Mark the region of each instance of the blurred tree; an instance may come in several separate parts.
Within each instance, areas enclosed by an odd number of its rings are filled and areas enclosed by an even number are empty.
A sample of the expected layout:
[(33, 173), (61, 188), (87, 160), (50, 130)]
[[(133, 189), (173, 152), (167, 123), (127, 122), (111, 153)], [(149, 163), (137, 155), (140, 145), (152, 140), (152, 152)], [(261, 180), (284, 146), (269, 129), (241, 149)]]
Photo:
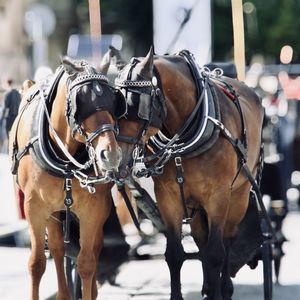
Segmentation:
[[(298, 15), (300, 11), (300, 0), (267, 0), (269, 1), (253, 0), (247, 1), (243, 0), (244, 9), (245, 29), (246, 53), (246, 60), (249, 63), (253, 55), (262, 54), (266, 63), (278, 63), (280, 50), (284, 45), (288, 44), (292, 46), (295, 54), (293, 62), (300, 62), (300, 42), (298, 36), (298, 31), (300, 27), (300, 19)], [(232, 35), (231, 4), (231, 0), (212, 0), (213, 20), (213, 24), (214, 50), (213, 59), (217, 61), (232, 59), (232, 46), (233, 42)]]
[[(298, 30), (300, 27), (300, 18), (297, 16), (300, 11), (300, 0), (270, 0), (266, 1), (258, 0), (243, 0), (245, 25), (246, 62), (249, 63), (254, 55), (260, 54), (264, 57), (266, 63), (278, 63), (280, 50), (282, 46), (288, 44), (292, 46), (294, 50), (294, 56), (293, 63), (300, 62), (300, 42), (298, 38)], [(107, 34), (117, 33), (123, 37), (123, 48), (126, 58), (133, 56), (141, 56), (146, 54), (150, 46), (153, 42), (153, 19), (152, 0), (101, 0), (102, 33)], [(88, 0), (66, 0), (61, 3), (65, 4), (54, 5), (55, 0), (40, 0), (50, 4), (55, 10), (58, 17), (58, 22), (56, 32), (52, 35), (51, 40), (59, 40), (63, 42), (62, 54), (66, 53), (66, 49), (68, 37), (71, 33), (78, 33), (85, 34), (89, 33), (89, 23)], [(212, 4), (213, 44), (213, 61), (225, 61), (232, 60), (233, 56), (233, 42), (231, 8), (231, 0), (210, 0)], [(65, 12), (66, 5), (68, 8)]]
[[(143, 56), (146, 54), (153, 42), (153, 37), (152, 20), (153, 16), (152, 9), (152, 0), (113, 0), (115, 1), (107, 0), (101, 0), (101, 9), (102, 31), (103, 34), (111, 34), (115, 33), (120, 34), (123, 38), (123, 48), (128, 55), (126, 56)], [(89, 23), (88, 0), (73, 0), (77, 8), (77, 14), (79, 22), (79, 29), (81, 33), (89, 33)]]

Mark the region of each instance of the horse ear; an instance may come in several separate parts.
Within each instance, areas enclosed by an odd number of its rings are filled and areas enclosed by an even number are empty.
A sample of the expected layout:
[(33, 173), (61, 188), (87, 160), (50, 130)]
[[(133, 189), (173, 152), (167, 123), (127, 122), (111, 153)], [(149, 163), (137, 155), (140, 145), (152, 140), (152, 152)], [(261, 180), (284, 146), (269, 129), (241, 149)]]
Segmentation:
[(153, 71), (153, 65), (154, 51), (152, 46), (151, 46), (149, 51), (145, 58), (142, 60), (140, 64), (141, 68), (141, 73), (147, 76), (147, 75), (151, 77), (152, 77)]
[(99, 69), (100, 72), (105, 75), (107, 74), (111, 61), (111, 55), (110, 50), (108, 50), (103, 57), (100, 64)]
[(119, 50), (112, 46), (109, 46), (109, 50), (105, 53), (100, 64), (99, 71), (103, 73), (103, 74), (107, 74), (110, 64), (112, 61), (112, 59), (119, 72), (120, 71), (125, 67), (126, 63), (122, 58)]
[(72, 61), (69, 57), (65, 56), (61, 59), (61, 61), (63, 66), (67, 74), (72, 75), (77, 74), (75, 73), (82, 72), (84, 70), (83, 66), (79, 65)]
[(120, 71), (125, 67), (126, 63), (123, 59), (121, 55), (119, 50), (112, 46), (109, 47), (110, 51), (109, 49), (111, 56), (111, 58), (114, 59), (115, 62), (114, 62), (118, 70), (119, 71)]

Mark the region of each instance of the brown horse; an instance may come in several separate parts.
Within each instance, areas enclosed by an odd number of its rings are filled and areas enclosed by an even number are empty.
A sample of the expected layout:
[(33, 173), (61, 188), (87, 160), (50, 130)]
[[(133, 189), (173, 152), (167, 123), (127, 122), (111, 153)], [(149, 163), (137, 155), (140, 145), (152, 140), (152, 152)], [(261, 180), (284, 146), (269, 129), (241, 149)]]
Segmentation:
[[(230, 275), (234, 275), (229, 263), (230, 247), (237, 234), (239, 224), (243, 218), (248, 206), (251, 185), (245, 174), (249, 171), (255, 177), (260, 160), (261, 133), (263, 118), (263, 109), (260, 101), (256, 94), (242, 82), (222, 76), (221, 70), (217, 69), (211, 72), (205, 68), (199, 69), (188, 51), (183, 51), (178, 55), (154, 56), (152, 49), (145, 58), (134, 58), (122, 69), (115, 83), (125, 94), (129, 110), (126, 119), (120, 120), (120, 133), (118, 137), (123, 155), (120, 174), (124, 177), (130, 176), (134, 159), (139, 158), (137, 154), (141, 151), (140, 141), (146, 142), (146, 152), (141, 157), (147, 167), (135, 175), (153, 176), (155, 193), (161, 216), (164, 222), (167, 241), (165, 256), (170, 272), (172, 300), (182, 299), (180, 272), (185, 256), (181, 241), (182, 226), (183, 220), (190, 223), (192, 236), (199, 249), (204, 277), (202, 292), (209, 300), (232, 300), (233, 288)], [(160, 129), (158, 135), (151, 136)]]
[[(10, 149), (13, 162), (13, 173), (17, 176), (17, 181), (25, 196), (24, 205), (26, 218), (29, 224), (32, 250), (28, 265), (31, 278), (31, 299), (39, 299), (39, 284), (46, 267), (46, 259), (44, 251), (46, 229), (48, 236), (48, 245), (55, 262), (57, 272), (58, 288), (57, 299), (71, 299), (64, 272), (64, 238), (58, 212), (66, 209), (75, 213), (79, 220), (80, 226), (80, 251), (77, 258), (78, 272), (82, 281), (82, 292), (84, 300), (97, 299), (96, 274), (96, 267), (103, 242), (103, 225), (108, 217), (111, 209), (111, 189), (113, 177), (121, 160), (121, 151), (115, 139), (116, 127), (116, 118), (121, 116), (125, 111), (124, 100), (116, 90), (110, 86), (104, 73), (107, 69), (107, 65), (103, 65), (103, 73), (97, 72), (86, 63), (64, 59), (53, 78), (45, 80), (42, 84), (29, 87), (27, 91), (23, 91), (23, 99), (10, 138)], [(68, 243), (68, 234), (65, 239)]]

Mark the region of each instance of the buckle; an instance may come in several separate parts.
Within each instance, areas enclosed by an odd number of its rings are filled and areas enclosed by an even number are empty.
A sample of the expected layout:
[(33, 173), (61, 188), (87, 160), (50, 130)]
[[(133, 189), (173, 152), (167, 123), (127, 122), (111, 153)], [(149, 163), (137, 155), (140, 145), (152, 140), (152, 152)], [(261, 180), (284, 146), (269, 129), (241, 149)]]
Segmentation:
[(175, 157), (175, 164), (177, 167), (182, 166), (182, 160), (180, 156), (176, 156), (178, 157)]

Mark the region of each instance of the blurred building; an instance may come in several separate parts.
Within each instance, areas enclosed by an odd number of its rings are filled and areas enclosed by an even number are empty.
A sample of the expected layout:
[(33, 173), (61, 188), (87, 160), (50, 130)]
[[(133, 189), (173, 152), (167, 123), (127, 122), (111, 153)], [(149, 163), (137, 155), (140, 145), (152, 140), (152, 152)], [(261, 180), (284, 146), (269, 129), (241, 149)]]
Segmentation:
[(23, 13), (27, 5), (33, 1), (29, 0), (18, 1), (20, 0), (0, 0), (0, 34), (1, 38), (0, 49), (0, 77), (8, 76), (12, 76), (18, 81), (26, 77), (29, 69), (28, 60), (26, 56), (27, 40), (23, 32)]
[[(0, 0), (0, 34), (1, 38), (0, 49), (0, 79), (7, 76), (12, 76), (19, 84), (28, 77), (32, 78), (36, 68), (40, 65), (48, 65), (52, 68), (56, 68), (60, 60), (60, 56), (66, 53), (68, 37), (71, 32), (71, 28), (76, 28), (77, 24), (76, 7), (73, 0), (56, 1), (52, 0)], [(39, 25), (33, 23), (32, 30), (34, 31), (33, 35), (43, 33), (44, 45), (42, 48), (42, 43), (35, 45), (34, 38), (28, 31), (28, 26), (23, 26), (26, 22), (26, 14), (28, 22), (28, 12), (32, 14), (32, 11), (36, 11), (37, 6), (42, 6), (47, 8), (54, 16), (54, 24), (53, 28), (46, 28), (46, 36), (44, 24)], [(39, 20), (48, 24), (42, 16)], [(41, 52), (37, 54), (38, 51), (43, 51)]]

